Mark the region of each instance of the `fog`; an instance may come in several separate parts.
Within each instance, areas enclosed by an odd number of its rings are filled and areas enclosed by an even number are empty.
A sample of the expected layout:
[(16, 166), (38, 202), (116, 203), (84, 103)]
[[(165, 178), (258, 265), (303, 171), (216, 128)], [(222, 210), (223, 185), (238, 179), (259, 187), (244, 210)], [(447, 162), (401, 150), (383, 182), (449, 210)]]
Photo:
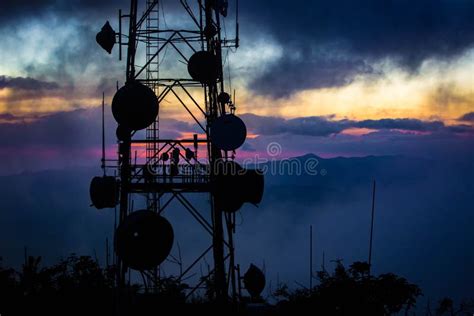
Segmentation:
[[(318, 175), (267, 174), (265, 196), (260, 206), (245, 205), (237, 215), (236, 258), (244, 273), (251, 262), (264, 268), (267, 278), (266, 296), (275, 288), (277, 281), (286, 283), (292, 288), (309, 285), (309, 226), (313, 225), (314, 247), (314, 271), (321, 269), (324, 251), (326, 269), (331, 270), (334, 266), (334, 260), (341, 259), (346, 266), (355, 261), (367, 260), (368, 254), (370, 219), (373, 179), (377, 180), (375, 222), (373, 252), (373, 270), (375, 274), (391, 272), (398, 274), (423, 288), (424, 297), (419, 300), (419, 307), (428, 299), (435, 301), (444, 296), (450, 296), (457, 300), (469, 297), (474, 291), (474, 256), (473, 252), (474, 234), (471, 227), (474, 223), (472, 178), (474, 169), (472, 162), (458, 163), (401, 157), (379, 157), (323, 159), (312, 156), (305, 156), (297, 161), (304, 163), (307, 159), (319, 159)], [(43, 256), (45, 264), (51, 264), (70, 253), (97, 256), (101, 263), (105, 263), (105, 241), (107, 237), (112, 248), (114, 220), (114, 210), (98, 211), (91, 207), (88, 193), (90, 180), (99, 170), (82, 169), (73, 171), (49, 171), (4, 177), (0, 181), (0, 193), (3, 203), (0, 215), (0, 252), (4, 265), (18, 267), (22, 262), (26, 246), (29, 255)], [(175, 229), (175, 243), (172, 254), (178, 258), (180, 250), (184, 268), (211, 244), (211, 237), (175, 200), (164, 213)], [(189, 282), (207, 273), (206, 262), (212, 266), (212, 255), (208, 254), (204, 262), (191, 272)], [(207, 195), (190, 197), (206, 218)], [(168, 262), (164, 266), (164, 272), (169, 275), (179, 269), (176, 265)], [(140, 202), (135, 203), (135, 209), (141, 208)]]

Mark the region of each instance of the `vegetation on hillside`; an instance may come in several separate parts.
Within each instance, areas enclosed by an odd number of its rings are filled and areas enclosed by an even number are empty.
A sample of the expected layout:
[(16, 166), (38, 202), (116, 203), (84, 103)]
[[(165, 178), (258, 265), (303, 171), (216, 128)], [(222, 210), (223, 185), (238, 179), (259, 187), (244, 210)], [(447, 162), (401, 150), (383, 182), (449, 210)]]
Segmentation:
[[(3, 267), (0, 260), (0, 314), (5, 315), (27, 315), (38, 314), (59, 315), (86, 315), (90, 314), (113, 315), (116, 310), (115, 268), (111, 266), (103, 268), (92, 257), (72, 255), (50, 267), (41, 267), (41, 257), (28, 257), (19, 271)], [(370, 275), (369, 264), (361, 262), (354, 263), (347, 268), (339, 261), (333, 273), (322, 271), (317, 273), (318, 284), (311, 289), (290, 290), (288, 286), (280, 284), (273, 294), (276, 304), (270, 305), (261, 300), (257, 315), (396, 315), (402, 313), (406, 315), (415, 307), (417, 300), (422, 294), (421, 289), (416, 285), (403, 278), (391, 273), (376, 276)], [(174, 307), (174, 311), (204, 313), (213, 311), (217, 308), (212, 301), (212, 282), (205, 283), (208, 288), (202, 296), (185, 303), (185, 294), (188, 286), (171, 277), (161, 279), (156, 291), (137, 285), (127, 285), (124, 315), (136, 315), (146, 313), (150, 308), (161, 309)], [(472, 315), (474, 304), (466, 302), (456, 306), (450, 298), (444, 298), (433, 311), (428, 307), (425, 315)], [(227, 314), (244, 315), (255, 314), (255, 310), (233, 305)]]

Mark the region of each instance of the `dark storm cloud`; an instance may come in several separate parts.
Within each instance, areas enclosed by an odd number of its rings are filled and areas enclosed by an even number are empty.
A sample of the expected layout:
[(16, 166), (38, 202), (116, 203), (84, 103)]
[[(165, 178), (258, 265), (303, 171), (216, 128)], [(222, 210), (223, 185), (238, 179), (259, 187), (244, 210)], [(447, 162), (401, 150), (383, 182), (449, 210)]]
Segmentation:
[(50, 90), (59, 88), (58, 84), (54, 82), (48, 82), (35, 79), (31, 78), (15, 77), (11, 77), (0, 75), (0, 89), (7, 88), (26, 90)]
[(357, 121), (344, 119), (342, 120), (335, 120), (331, 117), (322, 116), (306, 117), (287, 120), (275, 117), (264, 117), (251, 114), (244, 114), (242, 117), (248, 128), (260, 135), (270, 136), (283, 134), (287, 134), (307, 136), (317, 136), (324, 137), (343, 132), (345, 130), (353, 128), (362, 128), (378, 130), (402, 130), (416, 132), (438, 132), (453, 133), (457, 134), (462, 133), (474, 133), (474, 129), (470, 126), (464, 125), (446, 126), (442, 121), (425, 121), (405, 118), (399, 119), (386, 119)]
[(127, 9), (129, 1), (123, 0), (104, 0), (100, 1), (88, 0), (35, 0), (17, 0), (13, 1), (0, 1), (0, 25), (14, 21), (16, 22), (35, 16), (37, 17), (46, 13), (51, 13), (61, 15), (98, 13), (96, 12), (110, 9), (116, 10), (119, 8)]
[[(333, 57), (327, 57), (313, 56), (311, 52), (306, 52), (297, 58), (284, 58), (279, 62), (266, 71), (256, 80), (252, 81), (252, 89), (255, 89), (261, 93), (278, 97), (285, 97), (291, 95), (294, 91), (316, 88), (329, 88), (343, 86), (351, 83), (357, 75), (366, 74), (374, 74), (373, 69), (368, 64), (361, 60), (337, 59)], [(285, 53), (291, 54), (290, 50), (285, 48)]]
[[(247, 29), (249, 35), (257, 30), (270, 33), (280, 44), (285, 46), (283, 58), (259, 78), (255, 79), (256, 91), (277, 96), (282, 94), (279, 89), (287, 90), (287, 94), (299, 90), (298, 86), (288, 82), (289, 87), (281, 87), (281, 79), (282, 69), (286, 67), (290, 77), (313, 79), (312, 73), (328, 76), (324, 82), (336, 86), (344, 85), (350, 82), (362, 61), (369, 64), (389, 57), (409, 70), (415, 71), (423, 61), (429, 58), (445, 59), (460, 54), (474, 44), (474, 0), (420, 0), (416, 1), (406, 0), (361, 0), (309, 1), (299, 0), (291, 1), (277, 0), (272, 2), (262, 1), (242, 1), (245, 22), (242, 27)], [(330, 67), (335, 68), (334, 75), (328, 74), (321, 70), (332, 63), (334, 56), (342, 56), (346, 58), (342, 66)], [(320, 78), (311, 86), (317, 88), (323, 86)], [(296, 60), (292, 57), (296, 54), (301, 54), (303, 58)], [(301, 88), (308, 88), (310, 81)], [(363, 73), (367, 67), (361, 67)]]
[(469, 122), (474, 122), (474, 112), (469, 112), (471, 113), (467, 113), (462, 116), (458, 119), (458, 121)]
[[(71, 17), (102, 18), (106, 16), (118, 17), (116, 12), (121, 8), (125, 15), (130, 7), (130, 0), (39, 0), (16, 0), (12, 1), (0, 1), (0, 26), (4, 24), (18, 23), (23, 20), (35, 17), (40, 17), (46, 14), (52, 14), (66, 19)], [(162, 8), (169, 10), (174, 10), (178, 7), (181, 7), (179, 1), (166, 1)], [(139, 1), (139, 13), (144, 12), (145, 1)], [(117, 21), (113, 20), (114, 23)]]
[[(352, 82), (358, 74), (373, 74), (371, 63), (389, 57), (411, 70), (416, 70), (422, 61), (430, 57), (449, 58), (472, 46), (474, 39), (474, 2), (469, 0), (421, 0), (417, 1), (399, 0), (364, 0), (306, 1), (302, 0), (288, 1), (279, 0), (271, 1), (271, 8), (268, 1), (248, 1), (241, 1), (243, 43), (259, 35), (270, 36), (283, 46), (284, 56), (277, 62), (271, 64), (259, 77), (254, 79), (249, 86), (259, 93), (281, 97), (288, 96), (295, 92), (303, 89), (337, 87), (346, 85)], [(16, 1), (1, 1), (0, 6), (0, 26), (21, 25), (22, 21), (51, 14), (66, 20), (74, 17), (92, 21), (101, 21), (91, 27), (91, 31), (78, 30), (78, 34), (83, 33), (88, 34), (83, 38), (92, 40), (83, 42), (86, 47), (95, 47), (93, 41), (95, 34), (107, 17), (114, 17), (118, 8), (128, 10), (129, 0), (114, 1), (110, 0), (99, 1), (85, 0), (66, 1), (42, 0), (33, 1), (20, 0)], [(179, 5), (179, 1), (165, 1), (165, 6), (173, 10)], [(80, 49), (75, 49), (82, 52), (79, 57), (89, 56)]]
[(0, 15), (3, 22), (17, 18), (21, 18), (24, 16), (28, 16), (36, 12), (41, 11), (46, 8), (53, 5), (56, 2), (52, 0), (37, 0), (33, 1), (29, 0), (19, 0), (15, 1), (0, 1)]

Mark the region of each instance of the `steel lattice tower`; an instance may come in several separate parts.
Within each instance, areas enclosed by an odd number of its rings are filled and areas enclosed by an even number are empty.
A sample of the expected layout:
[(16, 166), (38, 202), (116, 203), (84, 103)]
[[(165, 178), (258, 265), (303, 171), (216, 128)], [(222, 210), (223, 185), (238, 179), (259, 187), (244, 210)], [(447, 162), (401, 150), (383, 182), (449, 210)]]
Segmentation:
[[(211, 143), (210, 128), (214, 121), (235, 109), (231, 101), (224, 102), (218, 97), (224, 92), (223, 59), (222, 49), (238, 46), (238, 38), (230, 40), (221, 37), (221, 19), (224, 14), (216, 7), (216, 3), (225, 3), (227, 11), (227, 1), (207, 0), (196, 0), (191, 7), (186, 0), (175, 0), (181, 11), (187, 18), (186, 28), (169, 28), (160, 24), (161, 4), (161, 0), (147, 0), (141, 5), (144, 9), (142, 16), (138, 14), (139, 5), (137, 0), (131, 0), (129, 14), (123, 15), (119, 12), (120, 29), (118, 35), (121, 59), (123, 46), (127, 47), (126, 64), (126, 82), (140, 82), (155, 91), (159, 106), (168, 97), (173, 96), (189, 115), (190, 119), (201, 129), (200, 133), (186, 139), (165, 139), (160, 137), (160, 116), (147, 128), (144, 136), (140, 133), (133, 132), (131, 136), (119, 139), (118, 153), (119, 203), (119, 224), (123, 223), (127, 216), (134, 212), (133, 203), (136, 196), (146, 196), (148, 209), (160, 214), (175, 200), (205, 229), (211, 240), (211, 246), (177, 277), (181, 281), (208, 253), (213, 252), (214, 265), (213, 270), (187, 293), (189, 298), (205, 281), (211, 279), (217, 301), (224, 302), (237, 299), (237, 286), (233, 239), (235, 228), (235, 215), (223, 212), (216, 204), (212, 186), (215, 176), (214, 167), (218, 161), (229, 160), (227, 151), (220, 150)], [(218, 77), (215, 82), (204, 84), (195, 80), (183, 78), (182, 74), (164, 78), (162, 77), (160, 56), (169, 49), (175, 58), (189, 63), (189, 52), (194, 53), (204, 51), (216, 56)], [(211, 220), (207, 220), (188, 198), (188, 194), (207, 194), (209, 198), (208, 214)], [(125, 286), (128, 268), (117, 256), (117, 282), (119, 290)], [(159, 269), (152, 271), (143, 271), (152, 282), (159, 282)], [(128, 35), (122, 34), (122, 21), (125, 17), (129, 19)], [(173, 165), (167, 162), (170, 155), (180, 156), (174, 158), (184, 163)], [(136, 148), (145, 148), (145, 154), (137, 159)], [(144, 64), (139, 66), (137, 60), (144, 57)], [(144, 43), (144, 55), (140, 52)], [(195, 98), (199, 90), (201, 98)], [(202, 151), (205, 157), (199, 157)]]

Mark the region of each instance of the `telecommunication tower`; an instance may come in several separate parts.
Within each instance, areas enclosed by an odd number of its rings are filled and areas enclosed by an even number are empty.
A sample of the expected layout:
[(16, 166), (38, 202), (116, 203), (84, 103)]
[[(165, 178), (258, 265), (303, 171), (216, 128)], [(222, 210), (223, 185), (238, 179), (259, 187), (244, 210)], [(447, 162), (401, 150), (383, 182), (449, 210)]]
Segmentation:
[[(115, 250), (117, 261), (117, 288), (124, 288), (127, 272), (131, 269), (139, 271), (155, 284), (160, 280), (159, 267), (169, 254), (173, 246), (174, 234), (171, 224), (162, 216), (171, 203), (179, 203), (204, 230), (209, 236), (211, 245), (176, 277), (182, 281), (208, 253), (212, 253), (214, 263), (213, 269), (187, 292), (188, 298), (207, 281), (212, 285), (217, 302), (237, 301), (239, 288), (234, 251), (235, 213), (245, 203), (259, 204), (262, 198), (264, 185), (263, 175), (255, 170), (247, 170), (234, 161), (236, 150), (243, 145), (247, 134), (245, 124), (235, 114), (235, 103), (225, 85), (223, 67), (226, 49), (239, 48), (238, 0), (236, 3), (236, 30), (234, 39), (224, 38), (223, 21), (227, 17), (229, 5), (227, 0), (194, 0), (191, 4), (184, 0), (145, 0), (139, 5), (139, 0), (131, 0), (129, 14), (119, 13), (119, 33), (114, 32), (108, 21), (97, 35), (97, 41), (109, 54), (116, 43), (119, 47), (119, 58), (122, 59), (122, 47), (127, 48), (125, 85), (116, 92), (112, 104), (112, 112), (117, 123), (118, 162), (116, 176), (105, 176), (105, 156), (103, 160), (104, 175), (93, 179), (91, 186), (91, 200), (98, 209), (119, 207), (118, 226), (115, 232)], [(169, 139), (160, 137), (160, 121), (167, 119), (161, 118), (159, 109), (172, 96), (176, 105), (182, 107), (200, 131), (188, 137)], [(205, 211), (198, 210), (189, 198), (190, 193), (208, 195), (209, 205)], [(146, 210), (136, 210), (134, 200), (139, 196), (146, 196)], [(167, 24), (163, 3), (169, 4), (173, 11), (173, 23)], [(165, 58), (175, 60), (172, 67), (165, 72), (160, 69)], [(122, 31), (122, 22), (125, 18), (129, 21), (127, 34)], [(179, 69), (183, 63), (185, 71)]]

